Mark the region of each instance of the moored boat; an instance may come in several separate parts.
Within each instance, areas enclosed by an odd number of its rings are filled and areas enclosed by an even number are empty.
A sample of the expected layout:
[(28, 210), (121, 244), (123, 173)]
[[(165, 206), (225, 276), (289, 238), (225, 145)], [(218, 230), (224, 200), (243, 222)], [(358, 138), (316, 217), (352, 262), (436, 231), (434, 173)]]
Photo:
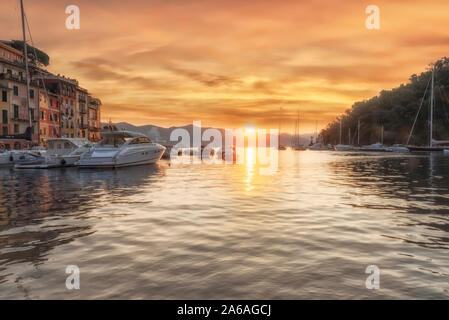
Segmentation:
[(8, 167), (13, 166), (19, 163), (31, 161), (40, 161), (42, 160), (42, 156), (40, 152), (25, 150), (14, 150), (12, 151), (7, 151), (0, 153), (0, 167)]
[(20, 169), (47, 169), (52, 168), (74, 166), (81, 156), (89, 151), (92, 145), (87, 139), (79, 138), (51, 138), (46, 141), (47, 145), (47, 149), (44, 156), (34, 160), (20, 162), (15, 165), (15, 168)]
[(99, 142), (88, 152), (81, 156), (80, 160), (76, 163), (79, 167), (90, 168), (116, 168), (120, 167), (141, 165), (154, 163), (160, 160), (166, 148), (160, 144), (154, 143), (145, 135), (140, 133), (129, 131), (122, 130), (118, 131), (110, 131), (102, 132), (103, 139)]
[(360, 151), (371, 152), (391, 152), (393, 151), (389, 148), (380, 143), (376, 143), (370, 145), (361, 147), (360, 150)]
[(338, 144), (334, 146), (334, 149), (337, 151), (354, 151), (359, 149), (351, 145)]
[(334, 149), (329, 145), (324, 145), (320, 143), (316, 143), (311, 146), (309, 146), (309, 150), (316, 151), (326, 151)]

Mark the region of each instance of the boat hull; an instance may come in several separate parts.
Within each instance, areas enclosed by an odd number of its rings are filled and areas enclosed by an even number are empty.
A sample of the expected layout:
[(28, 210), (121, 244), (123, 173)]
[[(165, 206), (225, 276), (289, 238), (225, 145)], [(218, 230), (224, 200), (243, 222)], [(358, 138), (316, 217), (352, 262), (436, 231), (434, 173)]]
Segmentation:
[(442, 152), (449, 147), (427, 147), (411, 146), (406, 147), (412, 152)]

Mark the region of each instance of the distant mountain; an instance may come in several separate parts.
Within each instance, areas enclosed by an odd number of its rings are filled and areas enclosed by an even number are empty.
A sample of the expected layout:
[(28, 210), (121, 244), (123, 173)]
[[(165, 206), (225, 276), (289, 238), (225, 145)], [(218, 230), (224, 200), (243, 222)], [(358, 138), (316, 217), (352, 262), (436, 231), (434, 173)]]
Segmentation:
[[(166, 128), (153, 125), (146, 125), (138, 126), (125, 122), (113, 123), (119, 129), (137, 132), (147, 135), (150, 139), (156, 142), (160, 143), (164, 145), (169, 145), (176, 144), (176, 141), (170, 141), (170, 136), (172, 131), (179, 128), (186, 129), (189, 133), (192, 141), (193, 137), (193, 125), (188, 125), (177, 127), (172, 127)], [(281, 144), (285, 146), (290, 146), (292, 139), (292, 135), (287, 133), (281, 133)], [(313, 134), (304, 134), (300, 136), (300, 143), (307, 145), (310, 143), (310, 138)], [(224, 140), (225, 134), (225, 130), (221, 128), (217, 128), (221, 133)], [(202, 127), (202, 131), (203, 133), (206, 129), (210, 129), (212, 127)], [(102, 127), (108, 124), (106, 123), (102, 123)], [(191, 144), (193, 143), (191, 140)]]

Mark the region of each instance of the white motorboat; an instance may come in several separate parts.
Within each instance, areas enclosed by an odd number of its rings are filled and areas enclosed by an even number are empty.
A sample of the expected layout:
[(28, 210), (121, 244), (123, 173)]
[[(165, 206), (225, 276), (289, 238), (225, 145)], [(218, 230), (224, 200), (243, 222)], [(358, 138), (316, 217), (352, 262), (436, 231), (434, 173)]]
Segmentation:
[(363, 146), (361, 149), (361, 151), (372, 152), (391, 152), (393, 151), (389, 148), (380, 143), (376, 143), (367, 146)]
[(44, 156), (39, 159), (27, 161), (23, 161), (16, 164), (14, 168), (21, 169), (46, 169), (50, 168), (74, 166), (81, 156), (89, 151), (93, 144), (84, 138), (51, 138), (46, 141), (47, 145), (47, 149)]
[(359, 149), (360, 148), (355, 147), (351, 145), (348, 145), (338, 144), (334, 146), (335, 150), (338, 151), (355, 151)]
[(152, 142), (146, 135), (135, 132), (122, 130), (120, 131), (114, 131), (110, 131), (102, 132), (103, 139), (99, 142), (88, 152), (81, 156), (80, 160), (76, 163), (79, 167), (92, 168), (113, 168), (149, 164), (159, 161), (166, 149), (164, 146)]
[(402, 145), (398, 144), (394, 144), (393, 146), (386, 148), (392, 152), (399, 153), (408, 153), (409, 151), (410, 150), (406, 147)]
[(0, 155), (0, 167), (6, 167), (13, 166), (18, 163), (30, 161), (42, 161), (42, 157), (43, 158), (39, 152), (34, 152), (27, 150), (12, 150), (14, 151), (9, 151), (1, 152)]
[(309, 150), (317, 151), (321, 151), (332, 150), (332, 147), (328, 145), (327, 146), (320, 143), (316, 143), (311, 146), (309, 146)]

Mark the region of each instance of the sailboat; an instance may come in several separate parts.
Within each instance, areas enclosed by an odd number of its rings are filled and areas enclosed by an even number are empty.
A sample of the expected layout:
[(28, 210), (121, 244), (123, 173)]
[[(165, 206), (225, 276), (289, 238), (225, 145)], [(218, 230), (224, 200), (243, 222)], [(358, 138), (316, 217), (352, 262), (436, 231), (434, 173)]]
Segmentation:
[(282, 108), (280, 108), (279, 117), (279, 121), (278, 138), (278, 150), (286, 150), (286, 147), (282, 145), (281, 144), (281, 124), (282, 112)]
[[(353, 151), (354, 149), (355, 148), (351, 145), (350, 144), (346, 145), (342, 144), (342, 121), (340, 118), (340, 135), (339, 144), (335, 145), (335, 150), (338, 151)], [(349, 144), (350, 142), (350, 131), (349, 133)]]
[(292, 146), (292, 149), (296, 151), (302, 151), (307, 149), (302, 145), (300, 144), (299, 125), (299, 112), (298, 110), (297, 118), (295, 121), (295, 129)]
[[(422, 101), (411, 130), (407, 143), (407, 148), (411, 151), (433, 152), (438, 151), (440, 152), (449, 149), (449, 141), (438, 141), (433, 139), (433, 129), (434, 113), (435, 103), (434, 99), (435, 65), (432, 70), (431, 83), (430, 107), (429, 124), (429, 142), (428, 146), (410, 146), (409, 143), (412, 136), (415, 125), (417, 120), (424, 100), (424, 95)], [(427, 88), (424, 93), (425, 96)]]
[(323, 143), (322, 142), (318, 142), (318, 121), (315, 121), (315, 143), (312, 142), (310, 146), (309, 145), (309, 150), (317, 151), (321, 151), (332, 150), (332, 147), (329, 145), (323, 145)]

